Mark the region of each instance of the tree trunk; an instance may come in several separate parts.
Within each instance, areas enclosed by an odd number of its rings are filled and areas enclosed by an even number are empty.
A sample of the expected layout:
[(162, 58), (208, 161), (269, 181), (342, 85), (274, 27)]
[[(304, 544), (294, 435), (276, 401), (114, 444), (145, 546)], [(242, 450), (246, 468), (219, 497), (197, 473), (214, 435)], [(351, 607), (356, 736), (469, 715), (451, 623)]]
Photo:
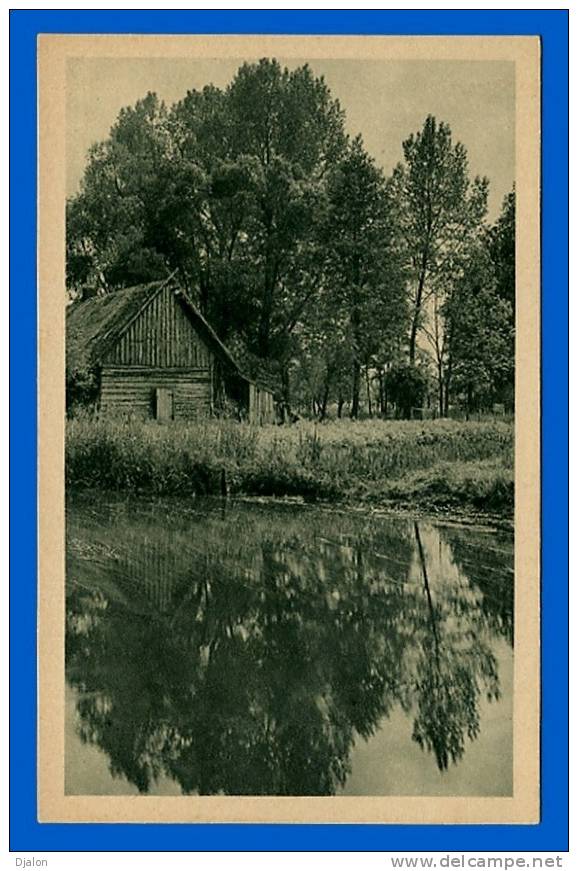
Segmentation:
[(339, 396), (337, 406), (337, 415), (338, 419), (341, 419), (344, 402), (344, 398), (341, 396)]
[(384, 372), (383, 367), (379, 367), (377, 375), (378, 377), (379, 403), (379, 412), (381, 417), (385, 417), (386, 410), (385, 409), (385, 403)]
[(448, 354), (448, 359), (446, 363), (444, 377), (444, 416), (448, 418), (449, 412), (449, 405), (452, 375), (452, 362), (451, 355)]
[(443, 373), (442, 364), (439, 360), (437, 365), (438, 371), (438, 397), (439, 411), (440, 417), (444, 417), (444, 394)]
[(201, 273), (199, 291), (199, 307), (202, 314), (206, 316), (208, 314), (209, 302), (209, 279)]
[(409, 343), (409, 361), (412, 366), (415, 362), (416, 344), (417, 334), (425, 284), (426, 270), (426, 256), (424, 253), (421, 271), (419, 277), (413, 312)]
[(351, 419), (357, 419), (359, 414), (360, 374), (360, 366), (357, 360), (354, 359), (352, 373), (352, 398), (350, 415)]
[[(361, 371), (360, 348), (361, 348), (360, 325), (361, 318), (356, 299), (352, 307), (351, 319), (353, 346), (352, 381), (352, 397), (350, 415), (351, 419), (357, 419), (359, 415), (359, 399), (361, 376)], [(355, 292), (357, 295), (357, 288)]]
[(472, 386), (470, 381), (467, 386), (466, 407), (466, 420), (469, 421), (470, 417), (472, 401)]
[(274, 294), (277, 277), (277, 267), (274, 256), (272, 236), (273, 232), (273, 214), (267, 209), (264, 216), (264, 221), (266, 235), (263, 283), (261, 302), (261, 313), (258, 330), (258, 348), (259, 356), (265, 358), (269, 357), (270, 347), (271, 322), (274, 300)]
[(371, 419), (373, 415), (373, 411), (371, 395), (371, 386), (369, 374), (369, 366), (365, 366), (365, 373), (366, 383), (368, 406), (368, 414)]
[(417, 333), (417, 328), (419, 315), (419, 311), (416, 307), (412, 321), (409, 344), (409, 363), (414, 366), (415, 360), (416, 341)]
[(272, 295), (270, 291), (266, 291), (263, 303), (263, 307), (258, 330), (258, 353), (261, 358), (267, 359), (269, 356), (269, 349), (271, 313)]
[(449, 412), (449, 408), (450, 386), (449, 376), (445, 378), (444, 391), (444, 417), (448, 418)]
[(329, 395), (329, 380), (326, 380), (323, 394), (321, 404), (320, 402), (319, 417), (320, 421), (324, 420), (326, 416), (328, 399)]

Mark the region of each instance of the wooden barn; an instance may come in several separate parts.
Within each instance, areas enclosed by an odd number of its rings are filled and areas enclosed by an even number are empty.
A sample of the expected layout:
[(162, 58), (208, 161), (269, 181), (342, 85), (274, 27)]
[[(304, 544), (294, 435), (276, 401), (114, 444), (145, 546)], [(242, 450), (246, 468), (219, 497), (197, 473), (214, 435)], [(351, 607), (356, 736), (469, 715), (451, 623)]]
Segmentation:
[(233, 409), (237, 416), (257, 424), (274, 423), (276, 418), (275, 399), (271, 389), (244, 376), (228, 350), (186, 294), (169, 280), (121, 290), (74, 303), (67, 310), (66, 331), (67, 410), (82, 406), (95, 409), (100, 415), (160, 420), (189, 420)]

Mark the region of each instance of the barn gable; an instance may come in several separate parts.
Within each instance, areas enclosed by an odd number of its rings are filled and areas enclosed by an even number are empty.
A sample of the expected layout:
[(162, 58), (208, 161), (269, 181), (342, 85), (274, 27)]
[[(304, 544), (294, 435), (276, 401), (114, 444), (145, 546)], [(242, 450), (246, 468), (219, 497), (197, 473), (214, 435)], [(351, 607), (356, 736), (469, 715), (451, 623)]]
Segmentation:
[(211, 354), (208, 346), (203, 340), (194, 324), (196, 320), (170, 287), (166, 286), (155, 293), (138, 315), (124, 330), (104, 357), (103, 362), (107, 364), (136, 365), (160, 368), (176, 368), (209, 369)]

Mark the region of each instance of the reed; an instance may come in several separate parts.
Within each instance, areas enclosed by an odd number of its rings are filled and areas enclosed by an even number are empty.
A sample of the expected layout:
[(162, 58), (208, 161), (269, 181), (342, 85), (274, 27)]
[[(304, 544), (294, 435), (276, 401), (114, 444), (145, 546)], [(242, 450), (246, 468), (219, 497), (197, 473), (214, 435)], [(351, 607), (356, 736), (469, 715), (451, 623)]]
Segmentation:
[(514, 425), (503, 421), (341, 421), (320, 425), (304, 423), (289, 427), (255, 427), (230, 421), (208, 421), (170, 424), (74, 419), (67, 423), (66, 446), (66, 478), (69, 488), (90, 488), (163, 494), (229, 494), (299, 496), (306, 498), (354, 498), (400, 502), (419, 499), (419, 494), (436, 502), (457, 500), (474, 504), (492, 500), (492, 481), (498, 482), (502, 496), (495, 502), (513, 504), (513, 470)]

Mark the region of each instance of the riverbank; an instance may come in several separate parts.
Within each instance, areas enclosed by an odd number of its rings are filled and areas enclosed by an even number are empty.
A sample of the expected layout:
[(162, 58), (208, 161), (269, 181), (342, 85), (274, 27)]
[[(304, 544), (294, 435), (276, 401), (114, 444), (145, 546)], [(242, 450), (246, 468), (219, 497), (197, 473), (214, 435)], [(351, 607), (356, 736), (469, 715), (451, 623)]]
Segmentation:
[(500, 421), (341, 421), (319, 425), (304, 423), (289, 427), (254, 427), (229, 421), (208, 421), (187, 424), (125, 423), (109, 421), (72, 420), (67, 423), (66, 444), (66, 485), (71, 490), (93, 489), (159, 495), (228, 495), (301, 497), (308, 501), (323, 500), (426, 511), (461, 511), (512, 516), (514, 501), (513, 457), (514, 453), (514, 424)]

